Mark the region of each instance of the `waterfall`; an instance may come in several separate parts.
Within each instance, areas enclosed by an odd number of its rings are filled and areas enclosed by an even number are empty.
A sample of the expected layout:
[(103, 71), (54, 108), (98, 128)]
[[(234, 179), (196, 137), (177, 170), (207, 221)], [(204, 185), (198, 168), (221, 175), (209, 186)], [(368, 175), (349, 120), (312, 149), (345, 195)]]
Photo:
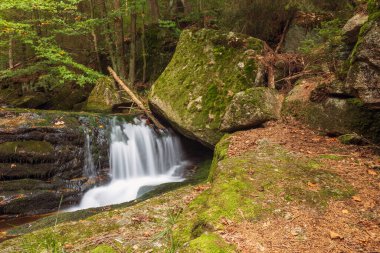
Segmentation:
[(84, 170), (84, 176), (90, 178), (96, 177), (96, 170), (93, 159), (91, 148), (91, 140), (89, 130), (90, 129), (86, 129), (85, 132), (85, 145), (84, 149), (85, 153)]
[(141, 120), (135, 119), (134, 124), (118, 121), (114, 118), (111, 123), (110, 150), (111, 182), (107, 185), (94, 188), (85, 193), (79, 206), (71, 210), (75, 210), (121, 203), (133, 200), (137, 198), (141, 195), (140, 190), (144, 187), (150, 187), (171, 182), (180, 182), (184, 180), (182, 176), (184, 168), (189, 165), (184, 159), (180, 139), (172, 133), (168, 133), (158, 134), (154, 131)]

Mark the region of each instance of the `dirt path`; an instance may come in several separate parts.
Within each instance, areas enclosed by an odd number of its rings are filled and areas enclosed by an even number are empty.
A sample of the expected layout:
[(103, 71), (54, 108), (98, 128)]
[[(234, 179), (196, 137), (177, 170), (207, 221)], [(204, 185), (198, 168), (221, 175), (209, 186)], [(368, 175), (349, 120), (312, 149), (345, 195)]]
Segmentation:
[[(292, 202), (278, 210), (279, 215), (256, 222), (246, 222), (239, 224), (231, 224), (222, 236), (227, 241), (236, 245), (241, 252), (380, 252), (380, 156), (374, 149), (369, 147), (349, 146), (341, 144), (337, 139), (320, 135), (289, 118), (286, 122), (270, 123), (264, 128), (250, 130), (236, 133), (232, 137), (228, 156), (237, 156), (256, 147), (256, 141), (263, 138), (279, 144), (295, 154), (309, 158), (322, 160), (324, 165), (323, 169), (337, 174), (356, 189), (356, 193), (352, 198), (344, 201), (330, 201), (328, 207), (324, 210), (318, 210)], [(311, 184), (311, 188), (319, 186)]]

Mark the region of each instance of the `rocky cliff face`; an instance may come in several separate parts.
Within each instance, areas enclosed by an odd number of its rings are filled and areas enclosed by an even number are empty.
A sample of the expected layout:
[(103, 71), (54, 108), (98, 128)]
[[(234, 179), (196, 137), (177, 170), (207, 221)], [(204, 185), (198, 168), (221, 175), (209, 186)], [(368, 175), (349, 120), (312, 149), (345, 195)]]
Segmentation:
[[(107, 180), (108, 160), (108, 146), (104, 120), (97, 117), (71, 114), (48, 112), (10, 111), (1, 110), (0, 118), (0, 215), (12, 215), (45, 213), (57, 210), (62, 197), (62, 207), (78, 202), (83, 191), (100, 181)], [(99, 169), (97, 178), (91, 178), (84, 177), (85, 141), (84, 128), (90, 128), (92, 124), (104, 126), (92, 134), (93, 146), (92, 153)]]

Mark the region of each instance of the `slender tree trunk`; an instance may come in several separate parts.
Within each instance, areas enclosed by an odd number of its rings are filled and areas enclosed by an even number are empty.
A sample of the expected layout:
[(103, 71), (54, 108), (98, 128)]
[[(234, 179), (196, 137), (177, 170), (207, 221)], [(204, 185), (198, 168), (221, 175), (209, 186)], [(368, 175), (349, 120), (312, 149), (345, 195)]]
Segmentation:
[(151, 19), (152, 23), (157, 24), (159, 22), (160, 14), (159, 5), (157, 0), (149, 0), (150, 12)]
[[(106, 22), (106, 24), (104, 26), (104, 30), (106, 31), (104, 37), (105, 35), (105, 42), (109, 56), (111, 61), (112, 67), (113, 69), (117, 70), (117, 65), (116, 61), (115, 52), (113, 45), (114, 45), (113, 41), (110, 35), (111, 29), (111, 28), (108, 22)], [(108, 17), (108, 13), (106, 4), (105, 0), (103, 0), (101, 6), (100, 4), (102, 14), (102, 18), (105, 19)]]
[(136, 35), (137, 18), (136, 7), (134, 4), (131, 9), (131, 24), (130, 31), (131, 35), (130, 52), (129, 72), (129, 80), (133, 86), (136, 79)]
[(34, 15), (35, 23), (35, 28), (38, 36), (40, 37), (42, 36), (42, 32), (40, 18), (39, 10), (35, 10), (33, 11)]
[(191, 8), (190, 4), (188, 0), (181, 0), (182, 3), (184, 8), (184, 14), (189, 14), (191, 12)]
[(143, 66), (143, 83), (147, 82), (146, 81), (146, 77), (147, 61), (146, 57), (147, 55), (145, 45), (145, 14), (143, 11), (142, 16), (142, 33), (141, 40), (142, 48)]
[[(115, 39), (116, 55), (116, 56), (119, 75), (123, 79), (127, 78), (126, 77), (126, 69), (125, 58), (124, 41), (123, 20), (122, 16), (121, 14), (114, 18)], [(121, 11), (121, 0), (114, 0), (114, 10), (117, 11)]]
[(9, 39), (9, 46), (8, 53), (9, 65), (9, 69), (12, 69), (14, 66), (13, 51), (14, 41), (13, 43), (13, 39), (12, 35)]
[[(96, 33), (95, 28), (92, 28), (91, 30), (91, 34), (93, 39), (93, 43), (94, 49), (96, 56), (98, 70), (101, 71), (101, 63), (99, 51), (98, 42), (97, 34)], [(95, 17), (95, 12), (93, 0), (89, 0), (91, 16), (91, 19), (94, 19)]]

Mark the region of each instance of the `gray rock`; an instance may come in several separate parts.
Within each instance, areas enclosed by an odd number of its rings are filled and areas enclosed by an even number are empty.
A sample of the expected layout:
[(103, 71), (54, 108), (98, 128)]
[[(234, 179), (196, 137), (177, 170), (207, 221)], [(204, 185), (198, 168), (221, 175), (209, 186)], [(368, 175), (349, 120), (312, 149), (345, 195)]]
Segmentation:
[(246, 129), (252, 127), (258, 126), (268, 121), (277, 119), (279, 118), (281, 103), (277, 91), (273, 89), (262, 87), (257, 88), (252, 88), (242, 92), (237, 93), (228, 107), (222, 121), (221, 128), (222, 131), (231, 132), (233, 131)]
[(344, 40), (347, 44), (351, 45), (356, 43), (358, 39), (359, 33), (361, 28), (368, 20), (368, 15), (367, 15), (363, 13), (358, 13), (360, 14), (357, 14), (349, 20), (348, 21), (343, 28), (343, 34)]
[(352, 66), (351, 66), (347, 77), (346, 88), (351, 94), (360, 98), (366, 105), (376, 109), (380, 109), (380, 33), (380, 20), (372, 21), (368, 31), (360, 40), (354, 56)]

